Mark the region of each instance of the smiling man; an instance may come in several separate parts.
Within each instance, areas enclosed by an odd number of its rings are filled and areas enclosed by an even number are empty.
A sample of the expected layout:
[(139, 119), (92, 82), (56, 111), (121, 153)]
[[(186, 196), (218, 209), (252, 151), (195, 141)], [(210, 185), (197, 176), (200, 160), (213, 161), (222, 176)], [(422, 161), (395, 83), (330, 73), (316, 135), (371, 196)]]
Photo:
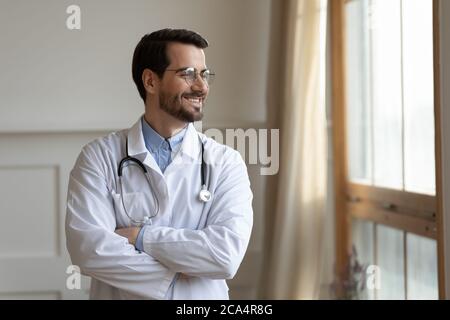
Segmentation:
[(135, 49), (132, 66), (133, 77), (139, 93), (145, 104), (145, 113), (132, 128), (111, 134), (90, 143), (83, 148), (71, 173), (68, 194), (66, 224), (67, 246), (73, 263), (79, 266), (82, 273), (91, 277), (91, 299), (228, 299), (228, 288), (225, 280), (234, 277), (247, 249), (253, 222), (252, 195), (246, 166), (238, 152), (211, 139), (196, 131), (192, 123), (202, 119), (205, 102), (215, 74), (207, 68), (204, 50), (208, 45), (207, 41), (197, 33), (187, 30), (163, 29), (144, 36)]

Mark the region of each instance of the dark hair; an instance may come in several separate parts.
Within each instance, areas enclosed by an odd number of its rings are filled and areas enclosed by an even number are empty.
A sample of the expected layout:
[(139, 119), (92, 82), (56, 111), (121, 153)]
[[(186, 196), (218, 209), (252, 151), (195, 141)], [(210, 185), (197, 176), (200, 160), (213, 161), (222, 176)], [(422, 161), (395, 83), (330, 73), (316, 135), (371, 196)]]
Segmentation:
[(169, 66), (170, 62), (167, 55), (166, 49), (169, 42), (178, 42), (186, 44), (192, 44), (201, 49), (208, 47), (208, 42), (202, 36), (195, 32), (184, 29), (171, 29), (167, 28), (144, 35), (137, 45), (134, 52), (132, 64), (132, 76), (141, 97), (145, 103), (146, 97), (146, 91), (143, 84), (142, 77), (143, 70), (147, 68), (154, 71), (161, 79), (166, 68)]

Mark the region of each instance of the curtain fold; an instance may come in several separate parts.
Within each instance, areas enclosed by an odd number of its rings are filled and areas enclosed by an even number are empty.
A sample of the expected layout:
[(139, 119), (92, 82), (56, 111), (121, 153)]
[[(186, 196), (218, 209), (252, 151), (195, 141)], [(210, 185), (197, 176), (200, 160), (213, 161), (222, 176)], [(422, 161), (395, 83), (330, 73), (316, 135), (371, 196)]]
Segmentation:
[(286, 58), (282, 113), (280, 126), (281, 140), (280, 168), (276, 206), (276, 210), (273, 214), (272, 241), (270, 245), (268, 263), (265, 274), (265, 296), (271, 299), (314, 299), (319, 298), (321, 265), (323, 250), (322, 244), (326, 203), (327, 155), (326, 123), (324, 91), (321, 87), (320, 21), (320, 0), (290, 0), (287, 6), (286, 37)]

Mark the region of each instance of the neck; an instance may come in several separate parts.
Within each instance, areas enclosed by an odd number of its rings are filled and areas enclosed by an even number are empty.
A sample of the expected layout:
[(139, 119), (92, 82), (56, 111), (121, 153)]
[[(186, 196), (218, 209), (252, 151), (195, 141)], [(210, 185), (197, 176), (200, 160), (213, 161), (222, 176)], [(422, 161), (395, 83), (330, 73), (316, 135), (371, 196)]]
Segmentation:
[(158, 134), (165, 138), (169, 138), (175, 135), (187, 126), (187, 122), (179, 120), (160, 109), (155, 107), (148, 106), (144, 115), (144, 119)]

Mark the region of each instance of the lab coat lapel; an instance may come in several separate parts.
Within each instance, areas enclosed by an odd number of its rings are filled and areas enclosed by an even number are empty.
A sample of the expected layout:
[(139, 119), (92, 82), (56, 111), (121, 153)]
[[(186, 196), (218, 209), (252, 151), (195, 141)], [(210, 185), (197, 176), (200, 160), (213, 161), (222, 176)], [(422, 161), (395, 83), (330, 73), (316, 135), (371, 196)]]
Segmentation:
[(128, 155), (136, 158), (142, 161), (144, 165), (149, 167), (160, 175), (163, 176), (161, 171), (154, 158), (146, 148), (142, 130), (142, 125), (141, 118), (129, 129), (127, 140), (128, 142)]
[(183, 140), (179, 154), (183, 155), (183, 160), (190, 162), (199, 161), (199, 155), (200, 149), (199, 142), (200, 144), (199, 134), (191, 122), (188, 126), (187, 131)]
[(167, 213), (170, 207), (169, 204), (169, 196), (168, 187), (164, 176), (152, 155), (150, 153), (146, 148), (142, 130), (142, 123), (140, 117), (139, 119), (130, 129), (127, 136), (128, 146), (128, 152), (129, 156), (134, 157), (142, 161), (142, 162), (146, 167), (151, 169), (150, 176), (156, 178), (156, 179), (151, 178), (154, 189), (150, 192), (155, 192), (159, 202), (160, 212), (156, 219), (161, 222), (171, 218)]

